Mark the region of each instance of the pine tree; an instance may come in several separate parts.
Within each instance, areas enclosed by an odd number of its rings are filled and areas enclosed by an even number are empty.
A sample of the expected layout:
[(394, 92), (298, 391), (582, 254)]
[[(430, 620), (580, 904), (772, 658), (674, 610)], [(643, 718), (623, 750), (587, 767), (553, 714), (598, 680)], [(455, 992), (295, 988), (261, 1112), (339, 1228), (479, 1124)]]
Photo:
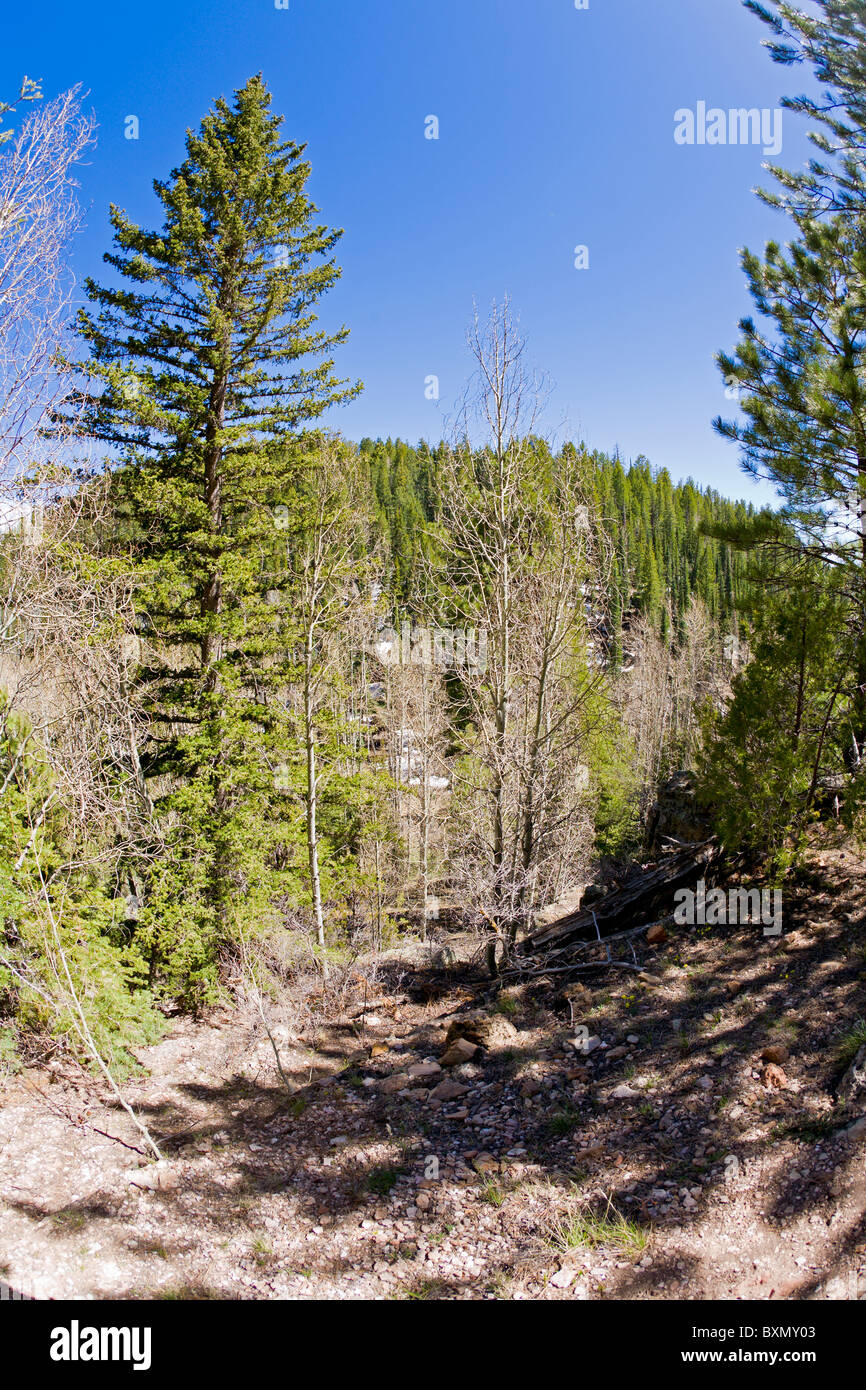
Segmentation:
[(783, 106), (815, 121), (820, 129), (812, 130), (809, 137), (818, 154), (804, 170), (790, 171), (774, 166), (772, 170), (783, 192), (761, 192), (760, 196), (772, 206), (782, 206), (814, 215), (842, 212), (862, 217), (864, 198), (864, 158), (866, 154), (866, 0), (815, 0), (816, 12), (807, 12), (785, 0), (744, 0), (745, 7), (769, 26), (774, 36), (768, 46), (774, 60), (785, 66), (810, 65), (823, 90), (820, 97), (783, 97)]
[(774, 483), (786, 502), (776, 521), (730, 533), (733, 540), (760, 542), (787, 556), (792, 569), (806, 560), (820, 569), (829, 563), (843, 574), (848, 603), (847, 622), (855, 639), (852, 669), (855, 760), (866, 743), (866, 449), (866, 248), (862, 233), (840, 214), (824, 222), (806, 213), (793, 212), (798, 238), (786, 249), (770, 242), (763, 259), (745, 250), (742, 261), (757, 310), (770, 325), (765, 329), (750, 318), (741, 320), (742, 338), (734, 357), (720, 352), (717, 361), (727, 381), (737, 381), (745, 422), (716, 420), (718, 433), (739, 443), (744, 470)]
[(740, 323), (744, 336), (734, 360), (722, 353), (718, 360), (725, 377), (749, 393), (740, 402), (750, 424), (715, 422), (722, 435), (741, 442), (745, 470), (775, 482), (787, 503), (776, 535), (761, 528), (752, 538), (780, 547), (788, 534), (787, 553), (797, 564), (802, 541), (806, 560), (842, 571), (848, 603), (846, 624), (853, 634), (851, 764), (861, 765), (866, 736), (866, 337), (866, 164), (866, 0), (817, 0), (817, 13), (808, 13), (784, 0), (744, 0), (745, 6), (772, 29), (771, 55), (781, 65), (809, 64), (823, 87), (820, 97), (785, 98), (784, 106), (812, 118), (820, 127), (809, 135), (819, 154), (804, 170), (772, 169), (781, 192), (760, 192), (763, 201), (788, 211), (797, 233), (786, 254), (771, 242), (762, 261), (747, 251), (742, 256), (752, 295), (761, 316), (775, 323), (773, 333), (761, 333), (750, 318)]
[(104, 257), (121, 281), (109, 287), (87, 281), (92, 308), (80, 311), (80, 331), (90, 350), (89, 383), (82, 393), (86, 429), (115, 450), (115, 497), (142, 572), (142, 626), (150, 640), (143, 671), (152, 730), (145, 769), (162, 791), (156, 805), (173, 840), (184, 843), (183, 855), (164, 856), (153, 878), (150, 920), (159, 959), (173, 953), (185, 980), (207, 980), (240, 903), (259, 893), (258, 912), (269, 911), (269, 866), (294, 864), (290, 844), (303, 834), (275, 785), (275, 771), (293, 752), (278, 692), (291, 680), (294, 637), (290, 612), (279, 610), (274, 584), (295, 481), (319, 465), (314, 440), (299, 432), (328, 408), (361, 390), (334, 378), (329, 353), (347, 337), (346, 328), (330, 335), (316, 329), (315, 304), (341, 275), (332, 253), (341, 233), (318, 224), (305, 188), (311, 171), (302, 146), (283, 142), (266, 87), (258, 75), (236, 93), (233, 105), (222, 98), (186, 142), (187, 158), (168, 180), (153, 185), (165, 215), (160, 231), (141, 230), (116, 206), (110, 210), (116, 250)]

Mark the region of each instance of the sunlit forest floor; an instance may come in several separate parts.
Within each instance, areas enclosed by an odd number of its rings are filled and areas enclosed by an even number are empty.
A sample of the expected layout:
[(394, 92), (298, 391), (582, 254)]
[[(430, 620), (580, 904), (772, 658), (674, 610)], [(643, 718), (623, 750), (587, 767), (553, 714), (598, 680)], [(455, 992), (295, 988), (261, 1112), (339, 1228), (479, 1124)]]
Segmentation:
[[(466, 940), (456, 938), (451, 969), (436, 968), (432, 951), (412, 944), (359, 964), (336, 1012), (303, 1037), (272, 1025), (285, 1081), (260, 1021), (224, 1011), (200, 1022), (176, 1019), (163, 1042), (139, 1052), (143, 1073), (125, 1092), (162, 1147), (162, 1163), (145, 1162), (136, 1131), (109, 1095), (66, 1068), (32, 1069), (5, 1082), (0, 1099), (0, 1276), (19, 1293), (45, 1297), (204, 1298), (835, 1299), (866, 1298), (866, 1119), (866, 1101), (844, 1108), (835, 1092), (866, 1015), (866, 871), (850, 849), (818, 845), (786, 895), (784, 936), (764, 939), (758, 926), (674, 929), (659, 948), (643, 947), (642, 974), (596, 970), (574, 986), (543, 975), (494, 990)], [(586, 1057), (574, 1050), (578, 1020), (600, 1041)], [(462, 1035), (456, 1058), (440, 1069), (443, 1051)]]

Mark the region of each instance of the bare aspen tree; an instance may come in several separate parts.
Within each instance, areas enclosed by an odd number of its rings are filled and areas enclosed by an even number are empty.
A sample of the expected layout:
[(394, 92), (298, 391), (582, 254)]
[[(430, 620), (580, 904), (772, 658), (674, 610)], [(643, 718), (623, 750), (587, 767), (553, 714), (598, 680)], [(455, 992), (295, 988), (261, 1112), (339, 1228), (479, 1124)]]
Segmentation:
[(75, 421), (58, 427), (54, 416), (69, 394), (61, 361), (71, 288), (65, 253), (79, 221), (74, 168), (93, 138), (93, 123), (83, 115), (78, 88), (47, 102), (35, 104), (0, 150), (0, 526), (3, 530), (0, 594), (0, 684), (6, 689), (8, 711), (28, 714), (33, 737), (49, 760), (56, 791), (81, 829), (126, 816), (124, 788), (133, 792), (128, 804), (146, 811), (148, 799), (138, 756), (138, 725), (129, 698), (130, 672), (137, 659), (131, 580), (109, 559), (82, 545), (81, 535), (96, 536), (108, 501), (103, 484), (76, 487), (86, 443), (75, 436)]
[(0, 149), (0, 489), (0, 511), (11, 517), (32, 514), (44, 498), (44, 486), (40, 489), (39, 466), (51, 476), (63, 447), (45, 439), (43, 429), (66, 392), (65, 378), (58, 362), (72, 290), (66, 255), (70, 241), (80, 219), (73, 169), (93, 139), (93, 123), (82, 114), (79, 89), (73, 89), (50, 101), (34, 105), (20, 127)]
[[(487, 668), (480, 683), (475, 683), (473, 704), (481, 704), (478, 734), (485, 746), (482, 762), (489, 785), (492, 884), (496, 923), (511, 916), (514, 905), (507, 881), (508, 852), (507, 833), (509, 793), (514, 779), (511, 745), (514, 710), (514, 570), (521, 527), (532, 523), (525, 501), (531, 437), (537, 420), (543, 385), (531, 376), (525, 365), (525, 346), (507, 302), (494, 308), (485, 325), (476, 314), (467, 339), (476, 366), (460, 421), (463, 437), (447, 459), (443, 480), (447, 525), (459, 561), (454, 579), (469, 600), (463, 611), (467, 622), (478, 616), (487, 638)], [(474, 449), (470, 433), (480, 424), (485, 434), (483, 450)]]
[(61, 426), (56, 419), (60, 406), (68, 406), (70, 387), (62, 363), (72, 287), (66, 253), (80, 219), (74, 170), (93, 139), (93, 121), (82, 113), (80, 90), (76, 88), (46, 102), (36, 101), (0, 149), (0, 528), (3, 532), (0, 595), (0, 684), (6, 689), (9, 710), (28, 714), (36, 740), (50, 761), (58, 795), (69, 804), (80, 827), (120, 815), (116, 775), (122, 766), (120, 786), (134, 787), (132, 801), (146, 806), (147, 795), (138, 758), (138, 727), (129, 699), (129, 674), (137, 658), (130, 577), (82, 541), (84, 531), (94, 540), (107, 508), (106, 487), (93, 481), (82, 489), (77, 482), (86, 459), (87, 442), (78, 436), (74, 417)]
[[(98, 1070), (156, 1158), (161, 1154), (147, 1128), (124, 1098), (88, 1018), (91, 990), (72, 969), (64, 918), (83, 876), (95, 876), (122, 897), (134, 865), (142, 865), (153, 840), (151, 807), (138, 755), (143, 722), (131, 698), (132, 672), (140, 657), (134, 632), (133, 583), (114, 561), (81, 549), (77, 533), (98, 523), (104, 490), (92, 486), (47, 508), (38, 538), (21, 529), (6, 534), (0, 546), (0, 684), (5, 694), (0, 709), (0, 736), (8, 747), (13, 728), (17, 735), (5, 782), (32, 788), (34, 799), (7, 871), (23, 893), (31, 932), (41, 933), (40, 967), (0, 954), (0, 963), (25, 991), (32, 991), (71, 1032), (81, 1052)], [(46, 857), (43, 830), (49, 817), (63, 824), (63, 854)]]
[(604, 561), (581, 482), (578, 458), (568, 453), (555, 457), (536, 433), (547, 387), (526, 365), (526, 344), (506, 301), (483, 326), (476, 317), (468, 338), (476, 369), (460, 423), (461, 435), (444, 464), (442, 489), (447, 571), (455, 619), (478, 634), (485, 653), (462, 673), (466, 723), (472, 731), (470, 758), (461, 762), (462, 791), (455, 788), (457, 805), (484, 804), (486, 827), (463, 839), (463, 865), (473, 859), (481, 914), (509, 944), (559, 875), (554, 867), (578, 825), (589, 831), (587, 768), (579, 756), (604, 675), (589, 663), (590, 595), (598, 588)]
[[(388, 718), (387, 736), (391, 770), (397, 789), (399, 817), (405, 825), (407, 885), (411, 892), (415, 883), (422, 938), (426, 941), (428, 921), (433, 913), (430, 888), (436, 855), (442, 851), (441, 834), (444, 799), (449, 779), (446, 754), (448, 724), (445, 693), (443, 685), (444, 663), (454, 659), (441, 649), (445, 644), (444, 634), (424, 629), (415, 631), (414, 642), (407, 623), (405, 633), (395, 645), (396, 650), (385, 668)], [(418, 873), (413, 875), (413, 857)]]
[[(0, 689), (0, 733), (10, 753), (2, 790), (26, 788), (27, 819), (19, 823), (21, 844), (10, 845), (9, 872), (36, 934), (43, 933), (39, 967), (21, 955), (1, 961), (17, 984), (43, 1001), (103, 1077), (156, 1158), (160, 1150), (122, 1095), (89, 1018), (91, 987), (75, 978), (64, 920), (72, 884), (88, 874), (115, 885), (118, 896), (131, 858), (149, 842), (149, 799), (138, 756), (140, 723), (131, 698), (132, 672), (138, 660), (130, 575), (93, 545), (105, 513), (106, 495), (103, 484), (79, 485), (86, 442), (78, 438), (74, 419), (61, 429), (54, 415), (69, 399), (62, 359), (72, 284), (65, 256), (79, 217), (73, 170), (92, 139), (92, 122), (82, 115), (79, 91), (74, 90), (34, 107), (0, 147)], [(44, 826), (59, 817), (63, 828), (63, 854), (44, 855)], [(31, 84), (24, 95), (37, 99)]]
[(696, 751), (700, 732), (699, 715), (703, 706), (709, 702), (720, 708), (729, 696), (732, 671), (705, 606), (694, 598), (684, 617), (682, 642), (674, 646), (663, 640), (652, 623), (643, 617), (632, 624), (629, 639), (635, 653), (634, 667), (617, 679), (617, 699), (633, 742), (635, 767), (640, 793), (641, 812), (645, 815), (654, 799), (659, 784), (677, 770), (688, 766)]
[(340, 678), (340, 662), (345, 658), (349, 616), (358, 599), (360, 494), (356, 460), (334, 444), (325, 444), (318, 464), (304, 480), (302, 509), (289, 544), (289, 591), (292, 607), (291, 623), (297, 634), (300, 651), (300, 710), (305, 769), (304, 790), (307, 856), (314, 923), (318, 946), (325, 947), (325, 930), (320, 861), (319, 796), (324, 769), (320, 768), (320, 719), (334, 680)]

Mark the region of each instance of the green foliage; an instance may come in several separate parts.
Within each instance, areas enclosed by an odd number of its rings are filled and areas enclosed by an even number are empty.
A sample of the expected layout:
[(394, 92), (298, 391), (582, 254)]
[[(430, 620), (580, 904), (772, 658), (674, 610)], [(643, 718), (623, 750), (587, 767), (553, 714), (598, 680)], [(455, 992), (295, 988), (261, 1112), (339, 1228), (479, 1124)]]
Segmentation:
[(597, 1211), (589, 1210), (570, 1216), (561, 1218), (555, 1223), (553, 1238), (555, 1246), (563, 1252), (578, 1250), (594, 1251), (600, 1248), (634, 1256), (645, 1253), (649, 1240), (649, 1232), (644, 1228), (618, 1211), (609, 1200), (605, 1208)]
[(866, 346), (862, 331), (866, 294), (866, 261), (862, 233), (866, 191), (862, 154), (866, 104), (863, 79), (863, 47), (866, 37), (864, 6), (840, 0), (817, 0), (817, 13), (808, 13), (782, 0), (746, 0), (746, 4), (775, 35), (769, 50), (785, 66), (802, 61), (811, 66), (824, 88), (818, 98), (787, 99), (784, 105), (807, 116), (820, 128), (810, 134), (819, 156), (797, 171), (772, 168), (781, 191), (760, 196), (789, 215), (793, 240), (785, 247), (770, 241), (762, 257), (745, 249), (741, 260), (758, 317), (740, 320), (741, 339), (733, 354), (719, 353), (717, 362), (730, 388), (735, 388), (744, 419), (714, 422), (719, 434), (738, 443), (745, 472), (772, 481), (785, 504), (774, 525), (763, 534), (741, 537), (745, 544), (760, 544), (786, 563), (790, 582), (804, 562), (814, 568), (818, 586), (825, 566), (832, 567), (847, 608), (836, 617), (852, 639), (841, 691), (850, 704), (852, 740), (848, 761), (854, 764), (866, 742), (866, 445), (863, 422), (866, 405)]
[(371, 1172), (367, 1179), (367, 1187), (369, 1191), (382, 1197), (387, 1197), (396, 1185), (400, 1178), (407, 1170), (403, 1168), (382, 1167)]
[[(516, 442), (508, 494), (496, 505), (494, 451), (365, 439), (357, 450), (317, 429), (322, 414), (361, 389), (334, 376), (331, 355), (348, 333), (320, 331), (314, 310), (341, 273), (333, 257), (341, 232), (318, 224), (303, 147), (284, 140), (262, 79), (256, 76), (187, 135), (185, 159), (156, 189), (162, 225), (147, 231), (113, 206), (112, 285), (89, 282), (78, 328), (90, 354), (72, 410), (109, 452), (111, 517), (86, 536), (101, 556), (135, 576), (141, 656), (134, 689), (146, 722), (140, 769), (153, 810), (148, 842), (135, 845), (141, 907), (133, 922), (101, 876), (68, 867), (80, 858), (29, 730), (5, 718), (2, 755), (11, 776), (0, 810), (0, 901), (9, 952), (0, 986), (8, 1017), (76, 1039), (77, 1000), (104, 1054), (122, 1069), (136, 1040), (156, 1035), (155, 998), (199, 1008), (220, 996), (224, 965), (295, 925), (317, 928), (325, 957), (338, 958), (355, 896), (383, 892), (379, 850), (400, 838), (401, 794), (387, 775), (380, 723), (392, 715), (367, 695), (370, 616), (475, 625), (502, 600), (489, 681), (449, 670), (443, 681), (442, 755), (450, 758), (452, 843), (478, 867), (479, 893), (510, 894), (511, 925), (557, 880), (563, 859), (624, 854), (636, 846), (641, 795), (634, 749), (614, 702), (618, 678), (628, 676), (631, 630), (651, 626), (674, 652), (685, 647), (691, 605), (699, 599), (718, 633), (730, 625), (745, 595), (748, 559), (720, 537), (766, 525), (764, 517), (636, 459), (631, 465), (568, 443), (556, 453), (539, 437)], [(743, 676), (731, 710), (713, 726), (709, 764), (717, 785), (737, 777), (781, 853), (792, 805), (773, 802), (781, 779), (793, 798), (806, 786), (810, 752), (839, 751), (847, 693), (842, 691), (826, 729), (818, 729), (832, 669), (832, 643), (810, 659), (794, 761), (785, 750), (797, 625), (779, 609), (758, 631), (756, 661)], [(737, 761), (737, 742), (748, 726), (759, 760)], [(731, 837), (751, 833), (729, 810)], [(492, 536), (494, 563), (475, 563)], [(381, 601), (369, 600), (374, 577), (384, 580)], [(471, 511), (479, 521), (476, 535), (460, 525)], [(498, 762), (483, 759), (492, 731)]]
[(815, 0), (808, 10), (784, 0), (744, 0), (744, 5), (770, 28), (773, 37), (766, 44), (774, 60), (787, 68), (800, 63), (810, 66), (822, 90), (818, 94), (784, 98), (785, 108), (806, 115), (814, 127), (809, 135), (815, 150), (807, 165), (791, 172), (774, 166), (772, 172), (781, 187), (781, 193), (761, 191), (761, 198), (775, 208), (792, 206), (816, 212), (843, 210), (848, 213), (862, 211), (865, 182), (862, 162), (863, 132), (866, 127), (866, 87), (863, 76), (863, 54), (866, 47), (866, 13), (861, 0)]
[(15, 943), (0, 949), (11, 970), (0, 961), (0, 990), (14, 997), (14, 1013), (22, 1028), (63, 1039), (78, 1058), (93, 1066), (94, 1060), (82, 1035), (80, 1010), (100, 1055), (118, 1080), (139, 1068), (129, 1049), (159, 1040), (164, 1024), (145, 985), (145, 962), (133, 948), (118, 948), (111, 940), (118, 905), (90, 885), (81, 885), (79, 901), (66, 896), (31, 911), (17, 922)]
[[(673, 627), (666, 632), (673, 642), (693, 596), (700, 599), (718, 625), (730, 624), (737, 599), (744, 593), (745, 557), (703, 530), (708, 525), (742, 525), (757, 515), (751, 506), (727, 501), (712, 489), (702, 489), (690, 481), (675, 485), (666, 470), (653, 470), (646, 458), (639, 458), (625, 469), (620, 460), (567, 443), (556, 458), (570, 456), (577, 461), (598, 523), (613, 544), (613, 564), (609, 595), (610, 651), (615, 668), (622, 663), (623, 633), (633, 615), (648, 615), (662, 632), (673, 614)], [(359, 447), (367, 472), (395, 612), (413, 602), (423, 562), (434, 555), (433, 536), (444, 509), (440, 482), (445, 445), (412, 447), (400, 440), (363, 439)], [(536, 443), (536, 465), (540, 473), (550, 467), (545, 444)]]
[(767, 857), (778, 870), (785, 867), (803, 829), (815, 815), (821, 774), (840, 770), (850, 733), (851, 706), (840, 686), (850, 663), (850, 648), (845, 651), (844, 602), (836, 587), (827, 582), (821, 589), (809, 582), (786, 592), (764, 591), (761, 603), (752, 605), (752, 660), (735, 679), (731, 703), (725, 711), (707, 714), (706, 743), (699, 772), (723, 841), (731, 848), (745, 848)]
[[(0, 805), (0, 1017), (13, 1020), (14, 1028), (48, 1033), (64, 1040), (79, 1058), (93, 1062), (82, 1035), (81, 1015), (103, 1058), (119, 1077), (136, 1065), (128, 1049), (159, 1038), (162, 1023), (146, 985), (146, 965), (139, 951), (128, 942), (122, 923), (124, 901), (112, 898), (94, 873), (65, 866), (75, 858), (62, 813), (50, 804), (52, 782), (28, 722), (13, 713), (0, 692), (0, 783), (6, 786)], [(11, 1053), (11, 1031), (3, 1029), (4, 1055)]]
[(581, 1113), (570, 1105), (553, 1113), (547, 1123), (547, 1128), (550, 1134), (556, 1136), (567, 1136), (580, 1126), (583, 1120)]
[(115, 251), (105, 258), (124, 282), (118, 288), (86, 283), (93, 310), (81, 310), (80, 331), (92, 354), (81, 400), (88, 428), (120, 454), (113, 489), (119, 524), (108, 541), (134, 561), (141, 579), (141, 626), (150, 644), (138, 678), (150, 731), (141, 766), (152, 787), (163, 842), (149, 878), (137, 942), (148, 952), (158, 987), (200, 1004), (214, 995), (220, 961), (231, 947), (236, 922), (273, 924), (280, 901), (299, 901), (302, 785), (298, 757), (306, 736), (286, 695), (297, 684), (302, 634), (294, 616), (296, 558), (309, 528), (310, 481), (323, 469), (344, 467), (338, 450), (325, 459), (323, 437), (303, 434), (304, 425), (360, 390), (335, 379), (329, 354), (348, 334), (316, 331), (313, 307), (341, 274), (331, 254), (341, 234), (317, 224), (305, 187), (311, 171), (300, 146), (282, 141), (262, 79), (254, 77), (228, 103), (221, 99), (186, 143), (187, 158), (168, 180), (153, 185), (165, 216), (160, 231), (144, 231), (113, 207)]
[(635, 849), (640, 841), (640, 787), (636, 767), (636, 754), (627, 730), (619, 713), (602, 690), (596, 697), (597, 710), (591, 725), (592, 732), (586, 751), (587, 762), (592, 771), (592, 784), (595, 796), (595, 849), (603, 857), (616, 857)]
[(0, 1026), (0, 1080), (4, 1079), (7, 1075), (18, 1072), (22, 1067), (19, 1051), (18, 1029), (11, 1026)]

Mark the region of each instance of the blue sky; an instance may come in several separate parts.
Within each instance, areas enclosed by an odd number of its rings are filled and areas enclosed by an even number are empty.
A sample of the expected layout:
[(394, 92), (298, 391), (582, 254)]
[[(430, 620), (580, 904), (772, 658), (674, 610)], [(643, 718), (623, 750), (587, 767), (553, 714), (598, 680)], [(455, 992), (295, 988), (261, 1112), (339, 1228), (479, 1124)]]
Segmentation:
[[(346, 322), (353, 334), (337, 360), (340, 374), (364, 379), (365, 394), (331, 421), (349, 436), (437, 437), (469, 371), (464, 334), (473, 308), (509, 293), (529, 339), (531, 359), (556, 383), (547, 420), (552, 429), (628, 458), (644, 453), (655, 465), (739, 496), (764, 497), (739, 471), (735, 448), (714, 437), (709, 421), (732, 410), (712, 357), (735, 342), (737, 319), (750, 309), (737, 249), (787, 235), (787, 223), (752, 196), (766, 158), (757, 145), (677, 145), (674, 115), (679, 108), (776, 107), (783, 92), (800, 92), (808, 77), (774, 65), (762, 45), (766, 30), (734, 0), (591, 0), (583, 11), (570, 0), (290, 0), (283, 10), (272, 0), (152, 0), (147, 4), (44, 1), (5, 16), (0, 93), (14, 93), (23, 73), (41, 79), (46, 95), (82, 82), (99, 124), (98, 144), (81, 176), (87, 224), (74, 249), (75, 274), (102, 276), (101, 257), (109, 244), (107, 205), (113, 201), (146, 226), (157, 220), (151, 183), (182, 160), (184, 134), (213, 103), (261, 70), (291, 139), (307, 142), (313, 173), (310, 188), (326, 222), (346, 229), (339, 255), (344, 278), (321, 307), (324, 326)], [(802, 121), (785, 113), (781, 162), (799, 167), (808, 153)], [(125, 117), (139, 117), (140, 139), (124, 139)], [(440, 401), (425, 399), (425, 379), (439, 377)], [(425, 139), (425, 119), (438, 117), (439, 140)], [(577, 245), (589, 250), (589, 269), (574, 268)]]

